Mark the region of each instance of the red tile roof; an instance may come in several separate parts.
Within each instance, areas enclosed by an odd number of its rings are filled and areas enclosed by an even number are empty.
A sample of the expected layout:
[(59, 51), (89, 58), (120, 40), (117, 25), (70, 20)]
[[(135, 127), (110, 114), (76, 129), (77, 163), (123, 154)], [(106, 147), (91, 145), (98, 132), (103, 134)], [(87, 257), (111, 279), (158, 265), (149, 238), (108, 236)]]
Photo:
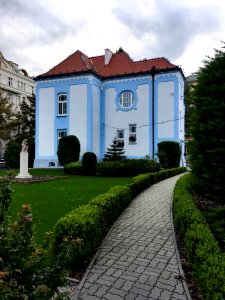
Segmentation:
[(93, 73), (97, 75), (101, 78), (107, 78), (121, 76), (149, 73), (153, 66), (158, 72), (179, 69), (179, 67), (170, 63), (165, 57), (150, 59), (146, 59), (139, 61), (133, 61), (126, 52), (113, 53), (110, 62), (106, 65), (104, 61), (105, 55), (92, 57), (90, 58), (80, 51), (78, 50), (63, 61), (56, 66), (51, 69), (47, 72), (36, 77), (37, 79), (62, 76), (79, 74), (84, 73)]

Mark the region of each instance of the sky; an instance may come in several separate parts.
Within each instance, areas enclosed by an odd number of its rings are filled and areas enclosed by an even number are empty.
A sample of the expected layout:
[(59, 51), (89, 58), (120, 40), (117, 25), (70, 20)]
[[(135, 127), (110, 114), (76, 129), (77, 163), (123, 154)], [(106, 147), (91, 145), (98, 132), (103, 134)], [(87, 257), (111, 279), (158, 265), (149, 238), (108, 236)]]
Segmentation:
[(165, 57), (182, 68), (185, 76), (189, 75), (197, 71), (202, 65), (207, 56), (214, 56), (214, 49), (221, 49), (225, 40), (225, 0), (219, 0), (29, 0), (0, 0), (0, 50), (5, 58), (18, 64), (20, 68), (26, 69), (30, 76), (36, 76), (46, 72), (77, 50), (84, 52), (88, 57), (103, 55), (106, 48), (114, 52), (121, 47), (127, 52), (134, 61), (159, 57)]

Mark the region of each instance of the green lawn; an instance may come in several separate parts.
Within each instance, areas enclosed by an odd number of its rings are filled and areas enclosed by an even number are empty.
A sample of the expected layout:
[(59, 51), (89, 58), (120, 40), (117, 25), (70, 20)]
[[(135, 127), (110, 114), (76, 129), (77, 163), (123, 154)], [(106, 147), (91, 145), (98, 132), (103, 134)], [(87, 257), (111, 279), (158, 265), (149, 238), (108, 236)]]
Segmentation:
[[(13, 188), (14, 192), (12, 198), (12, 202), (10, 210), (10, 215), (15, 216), (18, 212), (23, 204), (31, 204), (36, 234), (35, 236), (38, 243), (41, 243), (45, 232), (53, 230), (54, 225), (60, 217), (64, 215), (73, 209), (89, 202), (94, 197), (108, 191), (110, 187), (117, 185), (122, 185), (127, 184), (130, 180), (130, 178), (109, 178), (85, 176), (69, 176), (65, 178), (36, 183), (28, 184), (13, 183)], [(65, 176), (62, 170), (53, 170), (55, 169), (43, 170), (32, 169), (28, 171), (33, 175), (55, 175), (59, 176), (61, 175)], [(4, 175), (4, 173), (0, 174), (0, 175)]]

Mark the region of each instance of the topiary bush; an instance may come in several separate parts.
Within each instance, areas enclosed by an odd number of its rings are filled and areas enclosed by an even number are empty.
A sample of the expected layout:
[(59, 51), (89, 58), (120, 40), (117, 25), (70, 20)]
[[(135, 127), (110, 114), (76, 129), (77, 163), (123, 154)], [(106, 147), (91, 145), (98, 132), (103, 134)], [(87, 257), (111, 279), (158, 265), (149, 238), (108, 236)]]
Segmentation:
[(172, 141), (163, 141), (159, 143), (158, 144), (158, 151), (157, 155), (159, 159), (161, 167), (167, 169), (179, 167), (180, 164), (181, 152), (180, 146), (178, 142)]
[(20, 158), (21, 144), (18, 143), (14, 141), (10, 141), (6, 146), (6, 149), (4, 155), (5, 160), (6, 164), (7, 167), (12, 168), (19, 168), (20, 166)]
[(65, 166), (63, 165), (68, 164), (72, 162), (76, 162), (79, 160), (80, 150), (80, 143), (77, 137), (73, 135), (68, 135), (70, 136), (63, 136), (59, 141), (58, 148), (57, 152), (58, 158), (60, 165)]
[(96, 154), (92, 152), (87, 152), (83, 154), (82, 161), (82, 174), (85, 175), (92, 176), (96, 175), (97, 159)]

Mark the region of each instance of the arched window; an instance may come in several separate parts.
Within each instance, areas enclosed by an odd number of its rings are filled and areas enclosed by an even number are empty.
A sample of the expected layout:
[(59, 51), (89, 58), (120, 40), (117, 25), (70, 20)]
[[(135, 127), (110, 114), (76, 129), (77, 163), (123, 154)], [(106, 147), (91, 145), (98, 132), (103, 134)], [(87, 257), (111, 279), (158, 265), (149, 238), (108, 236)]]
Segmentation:
[(61, 115), (66, 115), (67, 113), (67, 95), (65, 94), (59, 94), (58, 97), (58, 115), (63, 116)]

